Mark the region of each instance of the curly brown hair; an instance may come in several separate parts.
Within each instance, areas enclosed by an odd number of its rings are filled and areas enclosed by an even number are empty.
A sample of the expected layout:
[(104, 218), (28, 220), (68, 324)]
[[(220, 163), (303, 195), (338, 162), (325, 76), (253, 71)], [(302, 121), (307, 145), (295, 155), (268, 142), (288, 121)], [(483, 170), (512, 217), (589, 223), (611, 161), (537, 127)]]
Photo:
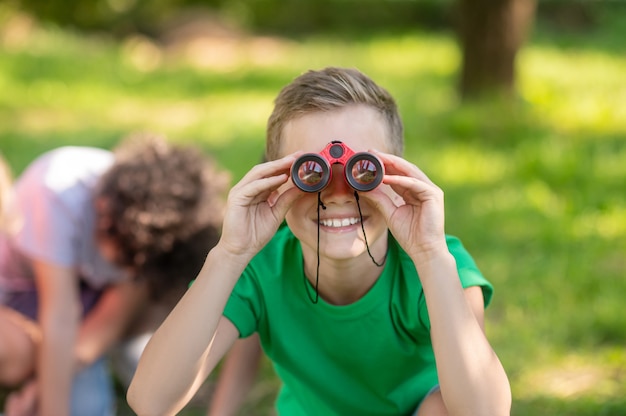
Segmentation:
[(226, 172), (218, 169), (214, 161), (195, 147), (178, 145), (169, 142), (163, 137), (149, 133), (131, 135), (114, 150), (115, 161), (111, 168), (101, 177), (96, 194), (98, 219), (97, 238), (115, 246), (116, 262), (119, 266), (130, 270), (136, 279), (146, 279), (153, 298), (158, 300), (171, 289), (179, 289), (195, 277), (201, 266), (208, 251), (218, 240), (223, 216), (224, 198), (230, 179)]

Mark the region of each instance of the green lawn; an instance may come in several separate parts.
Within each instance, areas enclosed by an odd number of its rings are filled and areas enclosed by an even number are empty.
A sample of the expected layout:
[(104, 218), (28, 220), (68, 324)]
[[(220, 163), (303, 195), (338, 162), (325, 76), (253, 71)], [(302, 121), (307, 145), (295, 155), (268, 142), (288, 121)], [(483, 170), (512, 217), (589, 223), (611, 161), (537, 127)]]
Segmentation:
[[(461, 105), (454, 91), (460, 56), (452, 34), (419, 32), (340, 39), (330, 36), (316, 36), (295, 40), (257, 38), (196, 42), (190, 48), (164, 49), (140, 37), (121, 43), (53, 29), (41, 29), (13, 19), (0, 32), (0, 148), (16, 174), (38, 153), (63, 144), (85, 144), (110, 147), (122, 136), (137, 129), (163, 132), (174, 140), (197, 143), (229, 169), (235, 181), (262, 156), (265, 124), (277, 91), (302, 71), (329, 65), (358, 67), (390, 90), (397, 99), (406, 124), (407, 158), (422, 167), (446, 192), (447, 232), (460, 236), (484, 272), (496, 285), (496, 295), (487, 315), (487, 331), (510, 376), (514, 397), (513, 415), (626, 415), (626, 278), (626, 56), (615, 47), (623, 43), (624, 15), (607, 17), (599, 29), (580, 33), (552, 32), (540, 28), (519, 56), (518, 79), (520, 98), (515, 104), (491, 103)], [(268, 414), (277, 383), (267, 362), (244, 414)], [(188, 415), (201, 414), (201, 404), (184, 412)]]

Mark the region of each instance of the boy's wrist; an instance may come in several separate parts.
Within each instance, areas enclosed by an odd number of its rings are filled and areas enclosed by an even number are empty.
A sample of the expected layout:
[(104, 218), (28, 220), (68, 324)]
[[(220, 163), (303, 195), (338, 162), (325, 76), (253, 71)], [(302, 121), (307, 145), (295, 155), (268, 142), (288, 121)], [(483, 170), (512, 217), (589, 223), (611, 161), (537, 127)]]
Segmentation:
[(436, 246), (430, 246), (410, 255), (420, 275), (423, 274), (419, 271), (434, 269), (455, 262), (454, 258), (448, 249), (447, 244)]
[(411, 252), (408, 252), (409, 255), (413, 260), (415, 264), (428, 263), (450, 253), (446, 242), (445, 238), (440, 241), (426, 243), (415, 246)]
[(245, 251), (234, 250), (221, 240), (214, 247), (211, 251), (212, 255), (221, 262), (227, 262), (231, 264), (238, 264), (244, 269), (252, 259), (256, 253), (253, 253)]

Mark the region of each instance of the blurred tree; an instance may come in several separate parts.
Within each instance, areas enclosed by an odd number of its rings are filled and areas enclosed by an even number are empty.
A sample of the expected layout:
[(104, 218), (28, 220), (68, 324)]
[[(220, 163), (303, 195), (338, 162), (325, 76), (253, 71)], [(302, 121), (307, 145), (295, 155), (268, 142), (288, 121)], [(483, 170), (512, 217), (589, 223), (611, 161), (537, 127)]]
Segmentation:
[(462, 51), (462, 64), (459, 89), (461, 97), (465, 100), (489, 94), (508, 96), (513, 96), (515, 91), (515, 61), (518, 50), (523, 44), (533, 22), (536, 8), (536, 0), (457, 0), (458, 33)]

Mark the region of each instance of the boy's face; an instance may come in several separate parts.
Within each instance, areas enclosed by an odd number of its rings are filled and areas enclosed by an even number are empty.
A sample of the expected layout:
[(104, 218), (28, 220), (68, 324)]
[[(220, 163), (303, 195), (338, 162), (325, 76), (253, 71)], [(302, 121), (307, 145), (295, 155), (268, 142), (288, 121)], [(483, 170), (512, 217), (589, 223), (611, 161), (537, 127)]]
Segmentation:
[[(285, 155), (298, 151), (317, 153), (333, 140), (340, 140), (356, 152), (372, 149), (388, 152), (386, 141), (387, 132), (384, 120), (374, 109), (364, 106), (352, 106), (340, 110), (308, 114), (288, 122), (283, 131), (281, 153)], [(327, 187), (322, 190), (321, 197), (326, 209), (320, 209), (320, 256), (338, 260), (353, 258), (366, 252), (366, 247), (361, 228), (359, 213), (354, 195), (354, 190), (345, 182), (342, 165), (337, 164), (332, 167), (332, 178)], [(293, 233), (302, 243), (303, 250), (317, 252), (318, 218), (318, 197), (316, 192), (305, 195), (296, 202), (287, 214), (286, 220)], [(363, 198), (359, 198), (366, 236), (372, 252), (376, 252), (375, 247), (386, 244), (386, 224), (380, 213)]]

